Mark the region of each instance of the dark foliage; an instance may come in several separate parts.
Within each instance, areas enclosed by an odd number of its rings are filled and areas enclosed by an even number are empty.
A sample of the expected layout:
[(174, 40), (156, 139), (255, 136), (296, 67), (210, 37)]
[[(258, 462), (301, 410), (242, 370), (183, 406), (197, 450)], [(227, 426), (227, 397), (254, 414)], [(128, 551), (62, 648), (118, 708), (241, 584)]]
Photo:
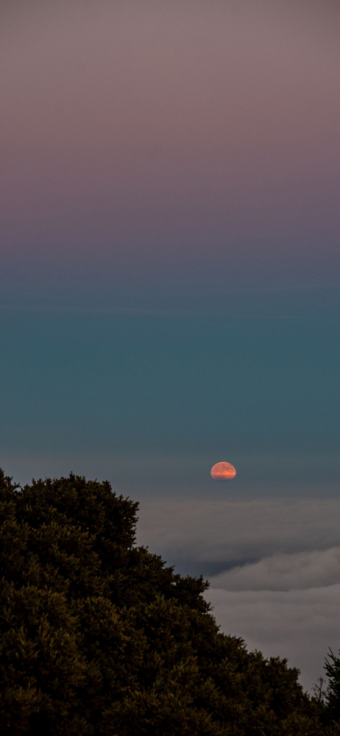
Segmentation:
[(322, 679), (319, 689), (319, 699), (324, 711), (323, 717), (326, 724), (338, 724), (339, 733), (340, 735), (340, 652), (336, 655), (330, 650), (325, 662), (325, 668), (328, 679), (328, 686), (324, 690)]
[(0, 471), (0, 734), (11, 736), (74, 736), (313, 736), (336, 732), (318, 720), (324, 709), (317, 699), (309, 699), (297, 682), (298, 670), (288, 668), (284, 660), (266, 659), (259, 653), (248, 653), (242, 640), (220, 634), (203, 595), (207, 586), (202, 578), (182, 577), (165, 565), (161, 558), (135, 546), (136, 504), (113, 493), (109, 484), (89, 481), (74, 475), (56, 480), (35, 481), (21, 489)]

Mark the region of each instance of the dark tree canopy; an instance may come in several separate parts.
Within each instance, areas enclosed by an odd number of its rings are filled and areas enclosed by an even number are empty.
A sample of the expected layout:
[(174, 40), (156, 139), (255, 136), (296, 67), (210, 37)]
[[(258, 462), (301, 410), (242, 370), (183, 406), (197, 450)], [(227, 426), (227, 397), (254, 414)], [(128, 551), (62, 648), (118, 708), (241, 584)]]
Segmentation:
[(0, 732), (2, 736), (81, 736), (296, 736), (340, 733), (336, 725), (321, 726), (324, 708), (317, 700), (309, 698), (298, 683), (298, 670), (288, 668), (285, 660), (264, 658), (260, 653), (248, 653), (242, 640), (220, 633), (203, 595), (207, 585), (203, 578), (181, 577), (158, 556), (135, 544), (137, 504), (112, 492), (110, 485), (71, 475), (67, 478), (39, 480), (20, 489), (0, 471)]
[(328, 679), (328, 685), (327, 689), (323, 694), (322, 700), (325, 706), (328, 721), (334, 721), (340, 723), (340, 652), (336, 655), (330, 650), (325, 663), (325, 668)]

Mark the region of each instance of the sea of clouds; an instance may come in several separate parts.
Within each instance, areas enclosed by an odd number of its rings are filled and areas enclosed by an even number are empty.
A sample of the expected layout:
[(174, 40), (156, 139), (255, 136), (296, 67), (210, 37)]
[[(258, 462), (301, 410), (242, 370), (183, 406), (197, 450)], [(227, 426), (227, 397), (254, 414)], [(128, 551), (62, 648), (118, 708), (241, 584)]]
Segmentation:
[(336, 652), (340, 647), (340, 501), (332, 499), (313, 499), (236, 501), (191, 499), (151, 499), (141, 502), (138, 527), (138, 543), (146, 545), (176, 567), (182, 573), (203, 574), (210, 580), (210, 587), (206, 595), (212, 606), (214, 615), (224, 632), (242, 637), (250, 650), (259, 649), (267, 656), (287, 657), (290, 665), (298, 667), (301, 672), (300, 680), (305, 687), (312, 688), (320, 676), (324, 676), (324, 659), (330, 646)]

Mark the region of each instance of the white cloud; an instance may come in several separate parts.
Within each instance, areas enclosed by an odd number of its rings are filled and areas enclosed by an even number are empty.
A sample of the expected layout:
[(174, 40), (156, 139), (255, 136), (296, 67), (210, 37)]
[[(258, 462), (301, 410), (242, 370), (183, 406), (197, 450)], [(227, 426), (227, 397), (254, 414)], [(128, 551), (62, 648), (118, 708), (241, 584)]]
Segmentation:
[(250, 650), (258, 649), (266, 656), (280, 656), (288, 659), (290, 665), (298, 667), (301, 671), (300, 680), (305, 687), (312, 688), (319, 677), (325, 675), (323, 669), (324, 659), (329, 647), (336, 651), (340, 646), (339, 610), (340, 606), (340, 584), (319, 588), (289, 591), (231, 591), (214, 588), (214, 581), (206, 596), (213, 606), (213, 612), (223, 632), (243, 637)]
[(301, 590), (310, 588), (325, 587), (337, 584), (340, 580), (340, 548), (333, 548), (322, 551), (305, 552), (294, 554), (280, 554), (265, 558), (256, 563), (237, 566), (211, 578), (211, 584), (215, 587), (231, 591), (238, 591), (242, 590), (255, 591), (264, 590), (277, 591)]
[[(302, 685), (309, 688), (324, 674), (323, 663), (329, 647), (335, 650), (340, 649), (340, 500), (315, 499), (291, 500), (259, 500), (239, 502), (220, 500), (151, 500), (141, 503), (138, 542), (149, 546), (150, 550), (159, 553), (171, 564), (179, 564), (181, 571), (195, 572), (210, 570), (210, 588), (205, 595), (213, 607), (213, 612), (223, 632), (243, 637), (249, 649), (259, 649), (267, 656), (279, 656), (288, 658), (290, 665), (300, 668)], [(220, 574), (211, 574), (216, 568)]]

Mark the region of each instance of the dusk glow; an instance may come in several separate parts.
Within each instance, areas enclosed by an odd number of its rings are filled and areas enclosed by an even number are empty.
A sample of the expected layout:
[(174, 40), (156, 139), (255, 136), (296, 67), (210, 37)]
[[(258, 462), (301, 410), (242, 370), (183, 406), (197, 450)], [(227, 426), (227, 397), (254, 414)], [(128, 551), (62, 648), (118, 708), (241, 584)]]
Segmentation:
[[(219, 308), (224, 299), (214, 296), (217, 289), (315, 287), (334, 282), (334, 271), (339, 265), (339, 226), (337, 193), (340, 102), (338, 91), (339, 45), (334, 28), (340, 14), (334, 3), (250, 1), (205, 3), (109, 2), (88, 3), (74, 1), (46, 6), (36, 1), (34, 14), (6, 9), (2, 43), (2, 97), (5, 101), (1, 126), (6, 143), (2, 166), (4, 214), (2, 255), (4, 284), (9, 276), (28, 291), (34, 288), (41, 300), (47, 292), (70, 291), (66, 284), (72, 278), (74, 298), (91, 286), (92, 294), (123, 304), (148, 302), (147, 292), (154, 286), (166, 303), (172, 300), (168, 291), (175, 287), (181, 302), (197, 307), (196, 291), (202, 289), (212, 308)], [(125, 297), (120, 294), (121, 278), (126, 279)]]
[(74, 472), (90, 478), (109, 479), (115, 491), (140, 502), (139, 540), (184, 574), (205, 575), (212, 584), (207, 594), (221, 626), (268, 656), (288, 656), (290, 664), (302, 669), (301, 681), (310, 688), (322, 674), (325, 652), (340, 647), (338, 612), (340, 604), (340, 454), (340, 198), (340, 4), (336, 0), (156, 0), (18, 0), (2, 4), (0, 30), (1, 112), (0, 387), (1, 423), (0, 468), (19, 481)]

